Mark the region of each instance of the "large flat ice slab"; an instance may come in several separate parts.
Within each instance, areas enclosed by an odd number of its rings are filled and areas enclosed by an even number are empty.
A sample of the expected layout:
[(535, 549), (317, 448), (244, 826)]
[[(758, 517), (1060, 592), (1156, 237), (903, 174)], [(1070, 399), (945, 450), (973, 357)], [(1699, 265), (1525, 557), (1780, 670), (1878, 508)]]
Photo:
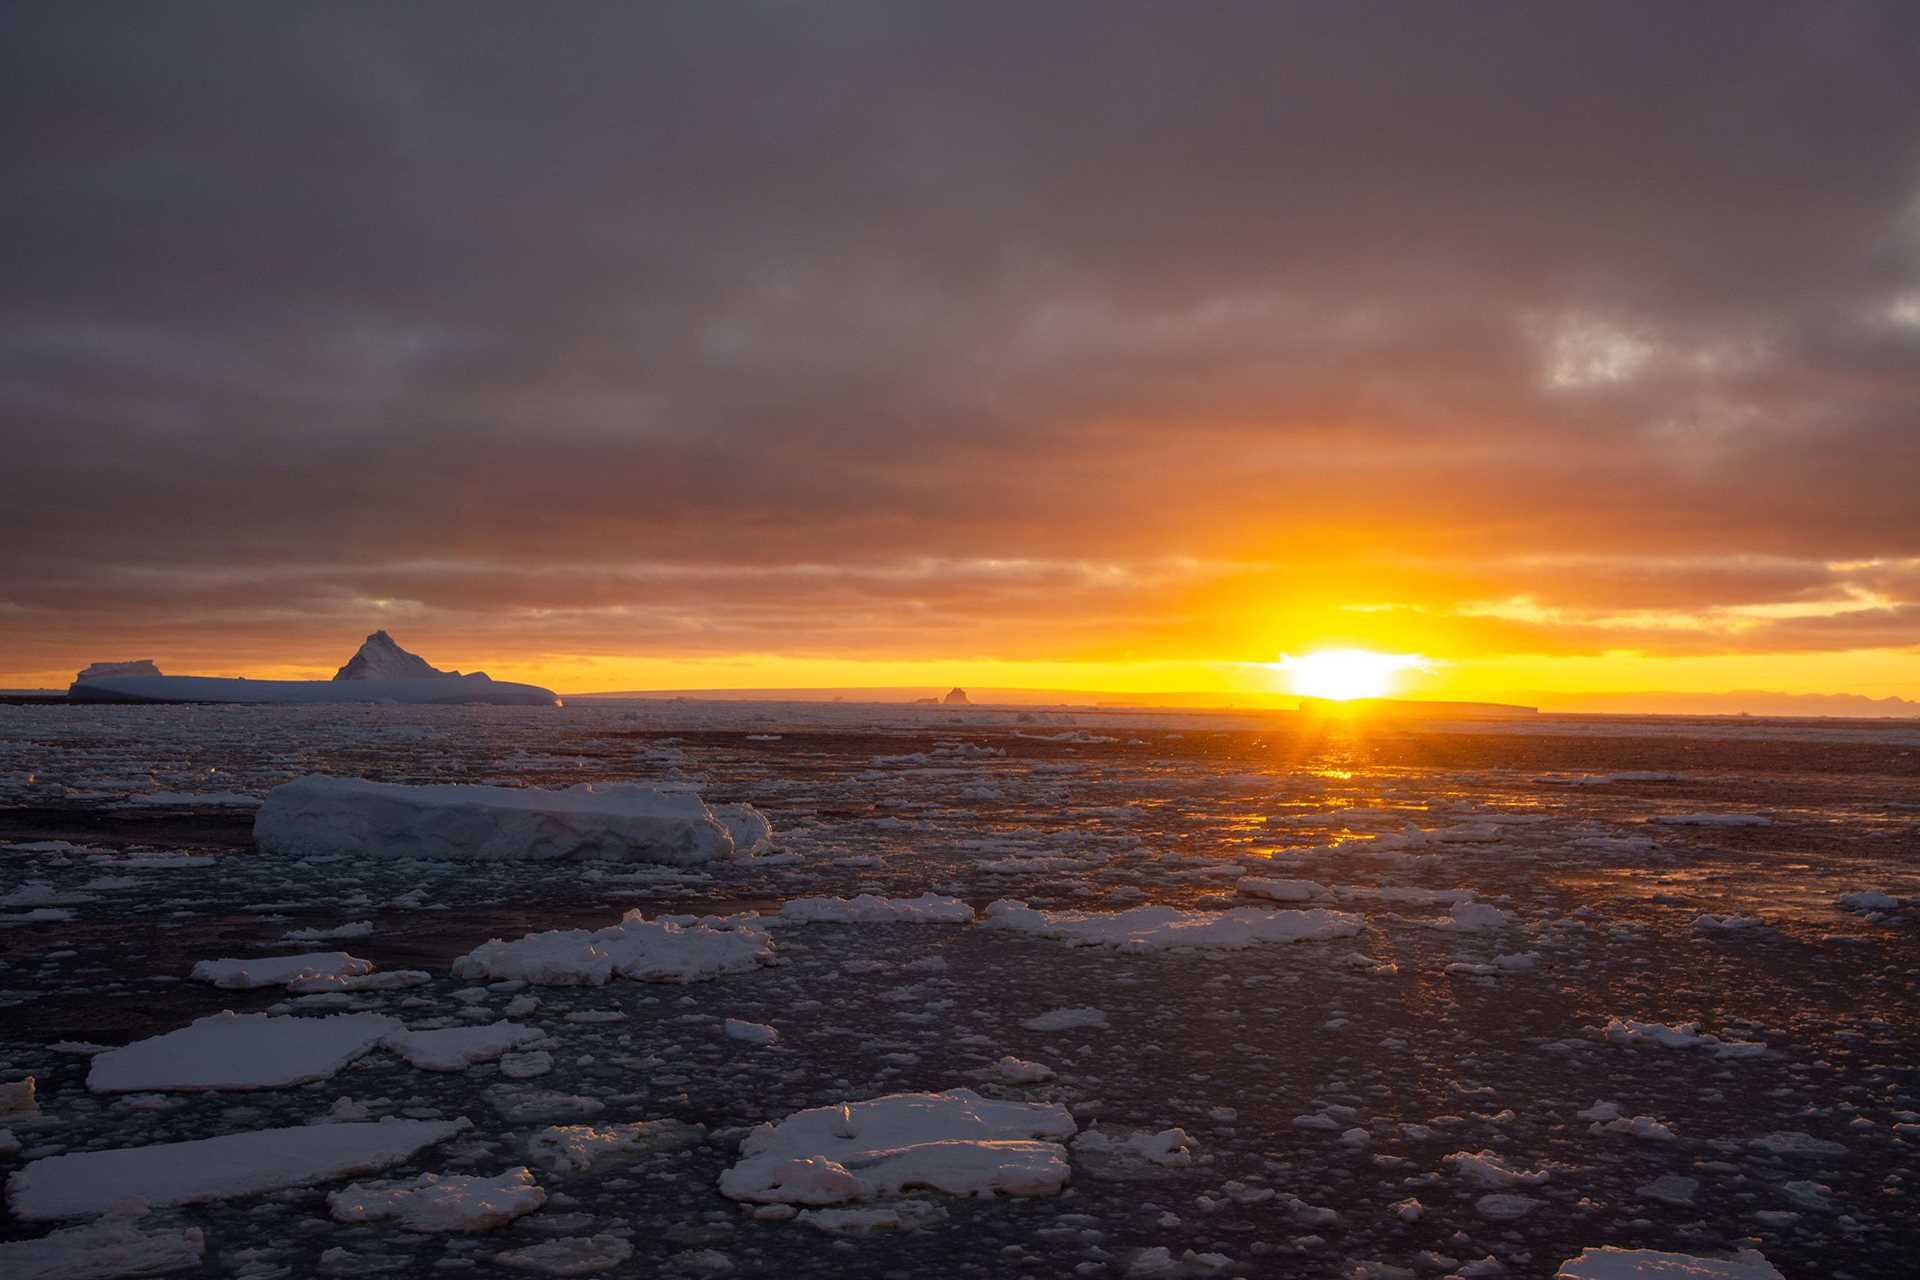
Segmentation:
[(190, 1204), (308, 1185), (385, 1168), (404, 1162), (418, 1151), (469, 1127), (468, 1120), (448, 1121), (397, 1120), (378, 1123), (321, 1124), (254, 1131), (192, 1141), (58, 1155), (39, 1160), (9, 1176), (6, 1197), (15, 1216), (27, 1220), (77, 1217), (101, 1212), (131, 1196), (155, 1206)]
[(1358, 935), (1366, 924), (1361, 916), (1323, 909), (1299, 910), (1271, 910), (1247, 907), (1220, 911), (1183, 910), (1169, 906), (1145, 906), (1114, 913), (1038, 910), (1018, 901), (1002, 899), (989, 904), (982, 926), (1031, 933), (1077, 945), (1101, 945), (1132, 953), (1182, 948), (1240, 949), (1263, 944), (1326, 940)]
[(562, 790), (448, 784), (411, 786), (311, 775), (273, 789), (255, 818), (254, 836), (262, 850), (299, 856), (342, 855), (409, 857), (439, 860), (602, 860), (691, 866), (734, 855), (737, 847), (732, 832), (695, 793), (630, 783), (582, 784)]
[(939, 1093), (895, 1094), (861, 1102), (809, 1109), (754, 1129), (741, 1144), (739, 1161), (720, 1175), (719, 1189), (731, 1199), (767, 1203), (829, 1204), (894, 1195), (917, 1186), (962, 1195), (1049, 1195), (1058, 1191), (1071, 1175), (1064, 1146), (1043, 1139), (1072, 1137), (1078, 1124), (1061, 1104), (990, 1101), (965, 1088)]
[(1730, 1258), (1713, 1258), (1666, 1252), (1603, 1247), (1584, 1249), (1580, 1256), (1563, 1263), (1556, 1273), (1556, 1280), (1783, 1280), (1782, 1275), (1760, 1252), (1744, 1249)]
[(613, 975), (641, 981), (690, 982), (753, 969), (773, 962), (774, 950), (768, 935), (749, 927), (720, 929), (670, 920), (647, 921), (638, 910), (628, 912), (619, 924), (596, 930), (558, 930), (526, 935), (516, 942), (494, 939), (452, 962), (453, 977), (478, 980), (520, 980), (543, 985), (604, 985)]
[(324, 952), (284, 956), (218, 959), (197, 962), (191, 972), (191, 978), (225, 989), (252, 989), (269, 986), (284, 986), (294, 981), (358, 977), (371, 974), (374, 969), (373, 963), (342, 952)]
[(494, 1177), (423, 1174), (407, 1182), (384, 1184), (355, 1184), (327, 1196), (330, 1213), (339, 1222), (363, 1222), (394, 1219), (407, 1230), (424, 1233), (443, 1232), (476, 1232), (494, 1229), (543, 1206), (548, 1194), (536, 1185), (530, 1170), (523, 1166), (509, 1169)]
[(358, 1013), (321, 1018), (277, 1017), (224, 1011), (170, 1032), (101, 1053), (92, 1058), (87, 1084), (94, 1093), (275, 1089), (326, 1078), (391, 1036), (406, 1035), (405, 1023), (380, 1014)]
[(478, 673), (469, 676), (447, 677), (313, 681), (284, 681), (202, 676), (140, 676), (92, 677), (72, 683), (67, 698), (76, 702), (137, 703), (345, 704), (349, 703), (446, 704), (477, 704), (530, 706), (559, 706), (558, 694), (538, 686), (496, 681)]

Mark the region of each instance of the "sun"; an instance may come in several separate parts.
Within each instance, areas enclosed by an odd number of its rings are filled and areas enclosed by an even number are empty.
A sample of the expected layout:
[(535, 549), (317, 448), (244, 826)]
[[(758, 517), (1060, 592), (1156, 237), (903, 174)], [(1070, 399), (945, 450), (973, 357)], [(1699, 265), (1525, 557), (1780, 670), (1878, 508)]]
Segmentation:
[(1384, 653), (1361, 649), (1331, 649), (1317, 651), (1298, 657), (1283, 654), (1275, 666), (1286, 674), (1293, 692), (1306, 697), (1342, 701), (1354, 699), (1384, 697), (1393, 690), (1395, 677), (1404, 671), (1427, 669), (1432, 664), (1422, 655)]

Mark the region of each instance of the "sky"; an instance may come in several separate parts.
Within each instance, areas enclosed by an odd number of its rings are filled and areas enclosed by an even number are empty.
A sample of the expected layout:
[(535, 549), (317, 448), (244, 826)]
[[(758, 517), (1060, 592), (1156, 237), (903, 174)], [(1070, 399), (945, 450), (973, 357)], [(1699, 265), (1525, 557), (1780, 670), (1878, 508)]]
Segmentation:
[(1752, 689), (1920, 698), (1920, 5), (1897, 3), (876, 3), (141, 5), (13, 0), (0, 21), (0, 686), (61, 686), (87, 661), (152, 657), (168, 672), (325, 677), (377, 626), (435, 662), (568, 690), (941, 684), (1245, 693), (1281, 687), (1280, 657), (1345, 646), (1427, 656), (1400, 690), (1412, 696), (1522, 699)]

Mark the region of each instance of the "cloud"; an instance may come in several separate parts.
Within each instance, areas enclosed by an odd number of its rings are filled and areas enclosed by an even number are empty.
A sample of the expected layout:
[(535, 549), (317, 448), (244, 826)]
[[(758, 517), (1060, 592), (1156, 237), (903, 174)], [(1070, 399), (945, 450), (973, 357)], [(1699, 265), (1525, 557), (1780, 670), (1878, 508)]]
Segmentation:
[[(515, 645), (883, 651), (955, 644), (1029, 653), (1201, 644), (1210, 656), (1264, 660), (1287, 627), (1194, 612), (1257, 606), (1173, 562), (1245, 563), (1248, 584), (1335, 612), (1342, 603), (1415, 602), (1462, 644), (1586, 649), (1616, 637), (1608, 616), (1886, 596), (1874, 618), (1781, 619), (1661, 638), (1674, 647), (1920, 643), (1907, 588), (1830, 565), (1920, 558), (1920, 329), (1902, 320), (1920, 289), (1920, 12), (1905, 4), (1604, 6), (1542, 18), (1533, 7), (872, 5), (323, 7), (291, 15), (205, 4), (134, 13), (23, 3), (0, 15), (0, 94), (21, 142), (1, 156), (0, 299), (0, 595), (37, 618), (33, 652), (216, 624), (285, 648), (311, 610), (346, 621), (395, 607)], [(1559, 620), (1473, 617), (1471, 605), (1518, 597)], [(1122, 567), (1111, 582), (1067, 566), (1025, 576), (979, 572), (986, 563)]]

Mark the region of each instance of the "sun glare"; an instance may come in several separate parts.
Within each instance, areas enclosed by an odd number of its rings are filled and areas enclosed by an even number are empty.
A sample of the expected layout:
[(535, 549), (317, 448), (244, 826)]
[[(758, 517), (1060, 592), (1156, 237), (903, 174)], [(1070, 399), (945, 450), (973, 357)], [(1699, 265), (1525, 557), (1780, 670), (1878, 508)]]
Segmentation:
[(1360, 649), (1335, 649), (1317, 651), (1298, 657), (1283, 654), (1276, 666), (1287, 675), (1292, 691), (1306, 697), (1343, 701), (1354, 699), (1384, 697), (1393, 690), (1395, 677), (1404, 671), (1427, 668), (1430, 664), (1422, 655), (1384, 653)]

